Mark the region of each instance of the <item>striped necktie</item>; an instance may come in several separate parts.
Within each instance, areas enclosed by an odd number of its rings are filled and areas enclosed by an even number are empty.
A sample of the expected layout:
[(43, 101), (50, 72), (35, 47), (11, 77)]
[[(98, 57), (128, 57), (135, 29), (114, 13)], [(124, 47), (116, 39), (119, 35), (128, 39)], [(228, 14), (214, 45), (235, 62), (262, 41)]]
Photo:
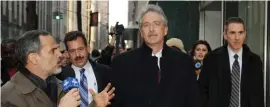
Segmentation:
[(240, 68), (238, 60), (238, 56), (236, 53), (234, 56), (235, 60), (232, 67), (231, 78), (232, 87), (231, 92), (230, 102), (230, 106), (228, 107), (239, 107), (240, 101), (239, 102), (240, 82)]
[(80, 83), (79, 92), (81, 97), (81, 101), (82, 101), (80, 105), (80, 107), (87, 107), (88, 105), (88, 88), (87, 79), (85, 75), (84, 74), (85, 70), (83, 67), (80, 71)]

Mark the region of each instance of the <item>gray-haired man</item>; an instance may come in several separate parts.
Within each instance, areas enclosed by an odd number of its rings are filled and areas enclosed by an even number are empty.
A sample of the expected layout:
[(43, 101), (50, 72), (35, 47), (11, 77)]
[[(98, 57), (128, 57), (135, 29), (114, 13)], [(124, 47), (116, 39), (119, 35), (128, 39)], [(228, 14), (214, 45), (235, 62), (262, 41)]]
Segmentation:
[(196, 81), (196, 77), (193, 66), (192, 58), (185, 54), (171, 48), (166, 45), (164, 39), (168, 32), (167, 19), (164, 13), (160, 7), (156, 5), (148, 5), (146, 9), (142, 13), (140, 20), (140, 32), (144, 42), (140, 48), (124, 53), (119, 56), (115, 57), (112, 63), (112, 68), (114, 73), (113, 84), (117, 89), (116, 92), (115, 101), (111, 103), (113, 107), (196, 107), (200, 106), (199, 96), (199, 91), (197, 87)]

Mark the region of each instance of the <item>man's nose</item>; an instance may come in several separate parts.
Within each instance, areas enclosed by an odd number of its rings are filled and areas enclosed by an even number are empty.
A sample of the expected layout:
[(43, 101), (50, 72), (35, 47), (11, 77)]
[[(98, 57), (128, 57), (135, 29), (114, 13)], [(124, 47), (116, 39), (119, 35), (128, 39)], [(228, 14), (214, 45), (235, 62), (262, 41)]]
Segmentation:
[(75, 54), (75, 56), (79, 56), (80, 54), (76, 49)]
[(154, 27), (153, 24), (150, 24), (150, 31), (154, 31)]
[(63, 55), (60, 51), (56, 52), (58, 53), (58, 57), (61, 57), (59, 58), (63, 57)]
[(238, 40), (240, 39), (240, 34), (236, 34), (235, 39)]

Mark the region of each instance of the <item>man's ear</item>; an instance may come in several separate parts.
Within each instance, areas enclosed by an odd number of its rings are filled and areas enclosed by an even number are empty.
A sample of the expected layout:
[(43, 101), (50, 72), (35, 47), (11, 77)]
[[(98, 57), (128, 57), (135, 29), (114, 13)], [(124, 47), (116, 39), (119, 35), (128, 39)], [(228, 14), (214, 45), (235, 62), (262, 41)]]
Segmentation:
[(165, 37), (168, 33), (168, 29), (167, 25), (164, 29), (164, 35)]
[(34, 64), (34, 65), (38, 64), (38, 57), (39, 57), (37, 53), (30, 53), (27, 58), (27, 62), (30, 63)]
[(143, 32), (141, 28), (140, 27), (139, 32), (142, 39), (143, 37)]
[(227, 40), (227, 35), (225, 30), (223, 33), (223, 35), (225, 40)]

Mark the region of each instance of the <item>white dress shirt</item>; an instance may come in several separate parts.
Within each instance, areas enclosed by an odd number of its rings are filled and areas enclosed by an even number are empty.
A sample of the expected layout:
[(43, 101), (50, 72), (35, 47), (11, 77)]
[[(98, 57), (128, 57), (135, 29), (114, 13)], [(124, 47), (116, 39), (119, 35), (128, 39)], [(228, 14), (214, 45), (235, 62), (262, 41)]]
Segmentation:
[(152, 56), (156, 56), (158, 59), (157, 63), (160, 70), (160, 59), (162, 56), (162, 48), (158, 53), (155, 54), (153, 53), (152, 52)]
[[(241, 83), (242, 68), (242, 58), (243, 54), (242, 56), (243, 52), (243, 48), (242, 48), (237, 52), (239, 53), (234, 53), (230, 47), (228, 45), (228, 51), (230, 63), (230, 70), (232, 73), (232, 67), (235, 60), (234, 55), (237, 54), (238, 55), (238, 59), (240, 70), (240, 80), (239, 78), (240, 82)], [(240, 107), (242, 107), (240, 105), (242, 104), (240, 103), (241, 101), (241, 93), (239, 89), (239, 106)], [(240, 83), (239, 88), (240, 90), (241, 88), (241, 84)]]
[[(88, 90), (91, 89), (93, 89), (95, 93), (98, 93), (98, 88), (97, 81), (95, 75), (93, 71), (93, 69), (89, 61), (88, 61), (84, 67), (83, 67), (85, 70), (84, 74), (86, 77), (87, 78)], [(75, 72), (75, 76), (78, 80), (80, 84), (80, 69), (83, 69), (78, 67), (77, 67), (72, 64), (72, 68), (73, 68)], [(88, 92), (88, 100), (89, 104), (91, 103), (93, 99), (91, 94), (92, 93)]]

